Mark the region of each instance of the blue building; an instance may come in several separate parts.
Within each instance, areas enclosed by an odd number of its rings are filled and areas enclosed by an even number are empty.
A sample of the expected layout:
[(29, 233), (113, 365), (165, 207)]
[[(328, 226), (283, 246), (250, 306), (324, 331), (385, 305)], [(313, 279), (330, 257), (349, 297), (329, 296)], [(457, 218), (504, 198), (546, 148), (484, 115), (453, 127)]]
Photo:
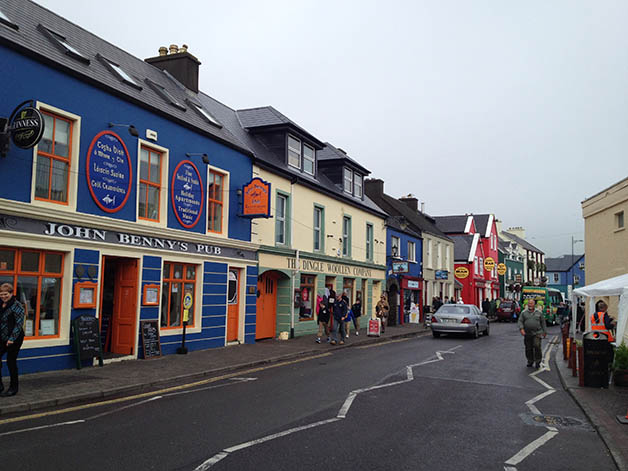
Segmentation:
[(365, 194), (388, 215), (386, 219), (387, 237), (387, 277), (386, 284), (391, 311), (389, 318), (389, 324), (403, 323), (412, 320), (419, 321), (422, 313), (423, 287), (423, 243), (422, 232), (424, 223), (417, 207), (417, 200), (413, 198), (399, 199), (394, 198), (384, 193), (382, 180), (374, 179), (365, 181)]
[[(257, 265), (255, 244), (251, 244), (251, 220), (241, 216), (241, 188), (252, 179), (252, 152), (228, 131), (215, 115), (222, 111), (216, 101), (199, 98), (198, 75), (200, 62), (183, 47), (160, 48), (159, 55), (142, 61), (30, 1), (10, 0), (0, 6), (0, 51), (1, 75), (0, 116), (14, 119), (0, 119), (0, 132), (8, 130), (0, 140), (0, 245), (0, 282), (13, 283), (16, 296), (26, 309), (26, 338), (18, 361), (22, 373), (75, 366), (71, 321), (80, 316), (98, 317), (105, 358), (143, 358), (142, 326), (154, 326), (159, 333), (162, 354), (171, 354), (180, 346), (187, 318), (186, 348), (193, 350), (255, 341)], [(35, 147), (19, 148), (42, 127), (38, 120), (43, 120), (43, 135)], [(24, 132), (17, 127), (32, 126)]]
[(556, 258), (545, 258), (546, 270), (547, 286), (559, 289), (563, 294), (566, 299), (570, 299), (572, 290), (578, 288), (585, 286), (585, 257), (583, 253), (580, 255), (566, 255)]

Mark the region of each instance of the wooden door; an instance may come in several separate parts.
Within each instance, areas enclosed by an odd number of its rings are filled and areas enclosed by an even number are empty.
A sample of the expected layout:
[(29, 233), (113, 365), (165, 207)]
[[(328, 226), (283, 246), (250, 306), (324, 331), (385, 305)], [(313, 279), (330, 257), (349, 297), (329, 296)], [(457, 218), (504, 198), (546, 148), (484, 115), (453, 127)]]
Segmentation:
[(111, 349), (113, 353), (122, 354), (133, 354), (135, 342), (137, 312), (138, 274), (138, 263), (137, 259), (117, 259), (116, 282), (114, 296), (113, 329), (112, 344)]
[(256, 339), (272, 338), (275, 336), (276, 324), (277, 280), (277, 276), (271, 272), (267, 272), (258, 277), (258, 284), (257, 288), (259, 293), (257, 300), (256, 329)]
[(240, 269), (230, 267), (228, 275), (228, 292), (227, 297), (228, 301), (227, 324), (227, 342), (238, 340), (239, 324), (239, 299)]

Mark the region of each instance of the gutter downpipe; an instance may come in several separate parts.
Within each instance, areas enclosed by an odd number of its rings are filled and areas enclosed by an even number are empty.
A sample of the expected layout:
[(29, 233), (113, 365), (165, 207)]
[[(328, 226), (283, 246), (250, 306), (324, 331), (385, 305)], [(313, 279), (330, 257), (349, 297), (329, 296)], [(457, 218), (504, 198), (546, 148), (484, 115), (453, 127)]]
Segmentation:
[(300, 273), (299, 269), (300, 263), (300, 252), (298, 248), (296, 251), (296, 270), (293, 271), (291, 291), (293, 298), (291, 302), (291, 315), (290, 334), (290, 338), (293, 339), (294, 337), (295, 322), (294, 315), (295, 317), (294, 306), (295, 280)]

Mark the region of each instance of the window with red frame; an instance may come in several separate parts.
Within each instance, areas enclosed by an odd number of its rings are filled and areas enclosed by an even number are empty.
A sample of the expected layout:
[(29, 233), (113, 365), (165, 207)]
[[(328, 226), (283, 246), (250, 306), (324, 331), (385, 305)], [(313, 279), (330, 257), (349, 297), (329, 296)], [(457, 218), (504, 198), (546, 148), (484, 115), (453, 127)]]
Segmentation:
[(222, 233), (223, 206), (224, 196), (223, 198), (224, 188), (224, 183), (225, 179), (224, 175), (210, 170), (208, 186), (208, 232)]
[(160, 220), (161, 170), (161, 164), (162, 158), (161, 153), (145, 147), (141, 147), (140, 152), (139, 191), (139, 198), (138, 217), (145, 220), (156, 221)]
[(71, 164), (73, 121), (48, 112), (42, 111), (45, 123), (44, 134), (37, 148), (37, 157), (35, 191), (35, 199), (57, 203), (68, 204), (69, 177)]
[(24, 329), (27, 338), (47, 338), (59, 336), (59, 323), (62, 295), (62, 286), (64, 253), (56, 252), (0, 247), (0, 284), (11, 283), (14, 288), (14, 294), (19, 302), (24, 306), (26, 315)]
[(160, 324), (162, 328), (177, 328), (182, 326), (183, 318), (183, 299), (186, 293), (191, 293), (193, 301), (189, 311), (188, 326), (194, 326), (195, 295), (196, 265), (168, 262), (164, 262), (163, 273), (162, 298), (161, 307), (161, 322)]

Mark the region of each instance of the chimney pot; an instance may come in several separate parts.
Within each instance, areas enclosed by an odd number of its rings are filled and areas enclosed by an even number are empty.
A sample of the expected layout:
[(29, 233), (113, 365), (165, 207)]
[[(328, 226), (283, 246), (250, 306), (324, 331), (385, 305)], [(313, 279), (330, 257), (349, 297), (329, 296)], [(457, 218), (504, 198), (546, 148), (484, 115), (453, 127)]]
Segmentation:
[(146, 62), (162, 70), (166, 70), (181, 83), (186, 87), (194, 92), (198, 93), (199, 71), (200, 61), (187, 51), (188, 46), (184, 44), (180, 50), (176, 44), (172, 44), (169, 49), (170, 55), (165, 47), (160, 48), (158, 56), (145, 59)]
[(425, 213), (425, 202), (421, 202), (421, 213)]
[(180, 53), (187, 52), (188, 48), (188, 45), (187, 44), (183, 44), (181, 48), (179, 50)]
[(376, 195), (380, 195), (384, 193), (384, 181), (381, 179), (364, 179), (364, 190), (367, 195), (371, 194)]
[(168, 53), (168, 49), (164, 46), (163, 46), (159, 48), (158, 53), (159, 51), (159, 56), (166, 56)]
[(171, 54), (176, 54), (178, 51), (178, 46), (175, 44), (171, 44), (169, 48), (170, 55)]

